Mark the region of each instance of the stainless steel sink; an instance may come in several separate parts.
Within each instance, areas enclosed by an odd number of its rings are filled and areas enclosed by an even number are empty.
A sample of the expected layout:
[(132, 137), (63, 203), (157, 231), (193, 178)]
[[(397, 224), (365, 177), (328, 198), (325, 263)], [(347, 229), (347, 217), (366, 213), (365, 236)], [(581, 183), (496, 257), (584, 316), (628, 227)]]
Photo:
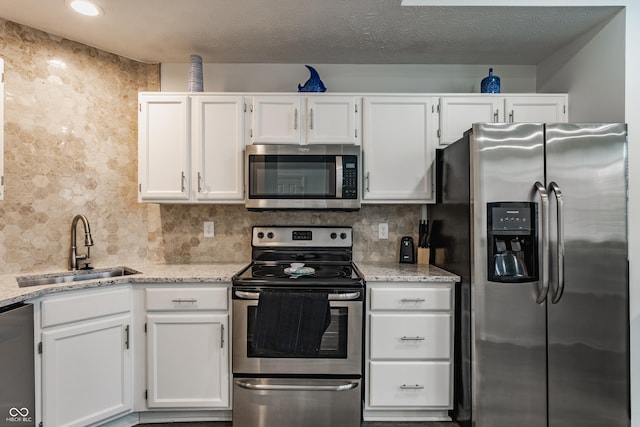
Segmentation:
[(23, 287), (45, 285), (91, 280), (118, 277), (139, 274), (140, 272), (127, 267), (113, 267), (111, 268), (85, 270), (78, 270), (56, 273), (39, 275), (25, 276), (16, 277), (19, 287)]

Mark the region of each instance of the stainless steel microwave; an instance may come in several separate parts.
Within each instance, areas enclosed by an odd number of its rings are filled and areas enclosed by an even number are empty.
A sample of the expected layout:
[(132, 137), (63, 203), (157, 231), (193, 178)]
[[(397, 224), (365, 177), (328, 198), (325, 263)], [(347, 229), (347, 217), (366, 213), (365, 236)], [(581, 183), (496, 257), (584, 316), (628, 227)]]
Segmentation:
[(305, 210), (327, 209), (332, 210), (358, 210), (360, 206), (360, 197), (359, 180), (361, 160), (361, 147), (354, 145), (291, 145), (248, 145), (245, 151), (245, 206), (250, 210), (300, 209)]

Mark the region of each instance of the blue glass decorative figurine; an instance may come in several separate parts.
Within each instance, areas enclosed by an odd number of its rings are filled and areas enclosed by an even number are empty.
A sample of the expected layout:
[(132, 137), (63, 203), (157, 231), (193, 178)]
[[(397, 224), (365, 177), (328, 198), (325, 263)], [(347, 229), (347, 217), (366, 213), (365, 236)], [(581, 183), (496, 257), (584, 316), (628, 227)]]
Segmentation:
[(325, 92), (326, 88), (319, 76), (316, 70), (312, 66), (304, 65), (310, 72), (310, 78), (305, 82), (304, 86), (298, 85), (298, 92)]
[(500, 93), (500, 77), (493, 75), (493, 68), (489, 68), (489, 75), (481, 81), (481, 93)]

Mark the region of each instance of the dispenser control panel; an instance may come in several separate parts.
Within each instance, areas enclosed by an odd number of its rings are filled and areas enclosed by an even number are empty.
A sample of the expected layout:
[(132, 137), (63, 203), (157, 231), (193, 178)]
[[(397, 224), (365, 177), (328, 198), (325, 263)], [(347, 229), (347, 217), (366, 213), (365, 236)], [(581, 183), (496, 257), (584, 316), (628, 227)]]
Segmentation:
[(532, 222), (531, 208), (528, 203), (522, 207), (514, 203), (514, 205), (506, 207), (501, 205), (497, 206), (490, 206), (489, 217), (490, 218), (489, 223), (492, 231), (530, 231), (533, 225)]

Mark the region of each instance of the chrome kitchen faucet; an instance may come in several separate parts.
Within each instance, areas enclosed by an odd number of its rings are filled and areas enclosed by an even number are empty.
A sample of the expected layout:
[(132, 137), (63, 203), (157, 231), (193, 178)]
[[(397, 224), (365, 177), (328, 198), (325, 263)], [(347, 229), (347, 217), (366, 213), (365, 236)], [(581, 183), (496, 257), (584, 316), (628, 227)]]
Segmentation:
[[(69, 270), (78, 270), (78, 260), (86, 259), (87, 261), (90, 257), (90, 246), (93, 246), (93, 242), (91, 234), (89, 222), (86, 216), (79, 214), (74, 217), (71, 226), (71, 236), (69, 264)], [(87, 248), (87, 253), (82, 255), (77, 255), (77, 242), (76, 244), (77, 237), (76, 228), (79, 220), (82, 221), (84, 226), (85, 240), (84, 244)]]

